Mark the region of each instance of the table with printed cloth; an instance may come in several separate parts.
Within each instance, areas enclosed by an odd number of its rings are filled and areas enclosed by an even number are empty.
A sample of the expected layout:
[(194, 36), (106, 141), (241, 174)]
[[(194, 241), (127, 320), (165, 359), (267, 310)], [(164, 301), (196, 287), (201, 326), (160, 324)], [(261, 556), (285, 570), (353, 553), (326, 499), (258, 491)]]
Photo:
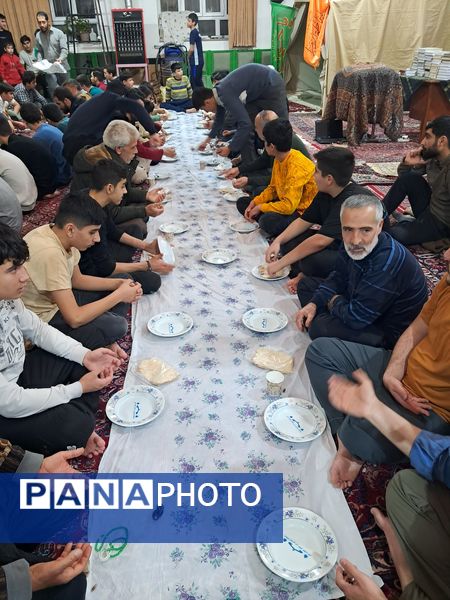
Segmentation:
[[(265, 371), (250, 363), (251, 352), (261, 345), (288, 351), (295, 359), (294, 373), (286, 376), (286, 394), (315, 402), (304, 364), (304, 354), (310, 339), (297, 330), (293, 319), (299, 304), (283, 287), (287, 280), (273, 282), (261, 281), (252, 276), (251, 269), (262, 262), (266, 243), (259, 230), (245, 235), (231, 231), (229, 223), (242, 219), (233, 202), (226, 201), (217, 189), (226, 182), (219, 180), (213, 168), (199, 169), (199, 161), (206, 158), (191, 150), (202, 138), (196, 115), (182, 115), (172, 123), (170, 145), (176, 146), (180, 160), (172, 164), (159, 164), (151, 173), (170, 173), (172, 178), (161, 183), (173, 192), (164, 214), (149, 223), (149, 240), (157, 235), (160, 223), (179, 221), (189, 225), (188, 231), (175, 237), (173, 242), (177, 267), (164, 279), (159, 293), (141, 299), (133, 312), (133, 343), (130, 366), (145, 358), (159, 357), (179, 371), (178, 379), (161, 387), (166, 403), (163, 413), (154, 421), (138, 428), (123, 428), (113, 424), (109, 445), (100, 465), (101, 473), (134, 472), (192, 472), (283, 473), (284, 505), (307, 508), (321, 515), (336, 533), (339, 557), (347, 557), (366, 573), (372, 572), (369, 559), (343, 494), (328, 483), (326, 475), (336, 450), (329, 430), (312, 442), (293, 444), (277, 438), (266, 429), (263, 418), (264, 410), (273, 399), (266, 392)], [(281, 579), (263, 565), (254, 544), (186, 544), (129, 544), (119, 556), (105, 560), (94, 550), (86, 595), (89, 600), (120, 598), (146, 600), (306, 600), (337, 598), (342, 595), (334, 583), (335, 570), (317, 582), (298, 584)], [(147, 331), (149, 317), (165, 311), (184, 311), (194, 319), (194, 328), (183, 336), (167, 339), (156, 337)], [(253, 307), (272, 307), (284, 312), (289, 318), (288, 327), (272, 334), (253, 333), (242, 325), (242, 315)], [(202, 251), (219, 247), (235, 250), (239, 258), (228, 265), (214, 266), (201, 261)], [(130, 367), (125, 386), (142, 383)]]

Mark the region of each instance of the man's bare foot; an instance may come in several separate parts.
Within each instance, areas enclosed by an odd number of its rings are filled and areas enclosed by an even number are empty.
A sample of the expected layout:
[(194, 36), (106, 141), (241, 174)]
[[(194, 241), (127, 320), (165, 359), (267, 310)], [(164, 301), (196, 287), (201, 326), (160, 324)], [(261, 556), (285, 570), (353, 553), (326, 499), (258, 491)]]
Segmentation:
[(352, 486), (363, 464), (363, 462), (356, 459), (350, 454), (338, 436), (338, 451), (334, 460), (330, 468), (329, 477), (330, 483), (335, 487), (341, 489), (345, 489)]
[(103, 453), (105, 449), (106, 445), (103, 439), (99, 435), (94, 432), (93, 431), (85, 445), (84, 455), (90, 457), (97, 456)]
[(289, 280), (286, 286), (290, 294), (296, 295), (297, 291), (297, 286), (299, 282), (303, 277), (303, 273), (300, 273), (295, 277)]
[(376, 523), (384, 533), (388, 544), (390, 553), (399, 577), (402, 589), (403, 589), (414, 579), (394, 528), (389, 518), (385, 515), (377, 508), (372, 508), (371, 511)]

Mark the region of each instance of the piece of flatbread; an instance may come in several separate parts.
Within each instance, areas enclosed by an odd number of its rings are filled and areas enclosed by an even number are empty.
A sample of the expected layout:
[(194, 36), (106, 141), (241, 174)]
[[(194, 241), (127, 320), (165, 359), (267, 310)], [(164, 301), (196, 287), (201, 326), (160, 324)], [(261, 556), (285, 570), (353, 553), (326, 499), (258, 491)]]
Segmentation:
[(267, 264), (263, 264), (258, 267), (258, 271), (260, 276), (268, 279), (279, 277), (281, 277), (284, 273), (284, 268), (278, 271), (273, 275), (269, 275), (267, 268)]
[(139, 362), (136, 371), (140, 374), (153, 385), (160, 385), (171, 382), (179, 377), (179, 373), (173, 368), (160, 359), (154, 358), (146, 359)]
[(271, 370), (275, 370), (287, 374), (293, 371), (294, 362), (292, 357), (283, 351), (279, 351), (266, 347), (259, 347), (256, 351), (254, 355), (251, 359), (252, 363), (261, 368)]

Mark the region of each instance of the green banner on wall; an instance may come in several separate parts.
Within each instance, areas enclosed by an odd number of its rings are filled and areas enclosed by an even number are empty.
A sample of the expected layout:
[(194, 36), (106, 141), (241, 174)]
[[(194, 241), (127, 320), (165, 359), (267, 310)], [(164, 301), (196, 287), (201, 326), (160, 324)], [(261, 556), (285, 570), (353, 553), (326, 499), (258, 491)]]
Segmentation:
[(284, 6), (273, 2), (271, 3), (272, 11), (272, 41), (271, 45), (272, 59), (271, 61), (273, 66), (280, 72), (282, 72), (285, 58), (292, 30), (294, 25), (296, 10), (296, 8)]

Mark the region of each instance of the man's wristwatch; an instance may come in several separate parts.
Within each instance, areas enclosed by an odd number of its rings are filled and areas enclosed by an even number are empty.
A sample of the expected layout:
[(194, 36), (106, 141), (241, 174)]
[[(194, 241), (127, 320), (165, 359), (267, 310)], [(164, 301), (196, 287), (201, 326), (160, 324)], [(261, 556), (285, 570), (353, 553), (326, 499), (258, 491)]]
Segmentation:
[(147, 261), (147, 271), (152, 271), (151, 261), (148, 258)]
[(339, 295), (335, 295), (328, 301), (327, 306), (328, 310), (330, 313), (336, 301), (339, 297)]

